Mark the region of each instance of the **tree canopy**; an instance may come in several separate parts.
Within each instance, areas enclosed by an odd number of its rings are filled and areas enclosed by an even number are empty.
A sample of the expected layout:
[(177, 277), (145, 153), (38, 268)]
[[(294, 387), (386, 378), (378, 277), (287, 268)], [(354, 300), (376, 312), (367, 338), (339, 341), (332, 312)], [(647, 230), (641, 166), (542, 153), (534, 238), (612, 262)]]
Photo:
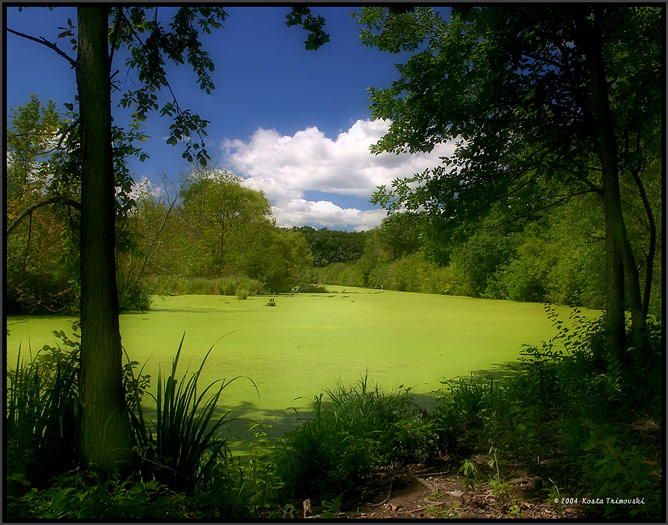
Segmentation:
[[(375, 152), (430, 151), (438, 143), (450, 140), (458, 144), (454, 156), (443, 159), (443, 164), (409, 178), (394, 181), (391, 188), (381, 187), (373, 199), (389, 209), (426, 209), (434, 220), (454, 223), (482, 215), (493, 203), (500, 202), (517, 217), (532, 217), (544, 207), (590, 191), (601, 197), (606, 224), (607, 298), (608, 333), (611, 352), (621, 359), (624, 335), (624, 305), (627, 298), (637, 333), (642, 333), (647, 307), (642, 305), (636, 258), (629, 242), (621, 203), (620, 178), (627, 176), (634, 180), (637, 194), (642, 195), (648, 178), (661, 126), (658, 108), (662, 106), (662, 10), (654, 7), (581, 5), (568, 7), (453, 7), (448, 22), (427, 7), (396, 11), (378, 7), (364, 8), (358, 18), (363, 43), (390, 52), (408, 51), (414, 54), (398, 68), (401, 78), (384, 89), (370, 88), (373, 117), (392, 120), (388, 133), (371, 149)], [(649, 223), (653, 222), (651, 207), (645, 207)], [(651, 285), (651, 274), (646, 276), (646, 285)]]

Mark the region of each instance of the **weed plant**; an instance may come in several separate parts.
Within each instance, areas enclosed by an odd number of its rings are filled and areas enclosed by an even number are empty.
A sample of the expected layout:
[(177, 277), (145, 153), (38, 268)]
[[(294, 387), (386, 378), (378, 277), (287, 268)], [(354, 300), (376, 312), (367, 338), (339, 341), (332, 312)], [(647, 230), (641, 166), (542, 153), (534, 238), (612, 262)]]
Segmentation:
[(156, 404), (156, 419), (152, 427), (145, 420), (141, 403), (135, 404), (136, 412), (133, 419), (137, 446), (142, 461), (155, 478), (175, 490), (192, 491), (198, 482), (208, 478), (216, 464), (224, 458), (228, 452), (225, 439), (220, 436), (221, 427), (226, 423), (227, 413), (216, 419), (217, 405), (223, 391), (234, 379), (217, 381), (208, 385), (202, 392), (198, 394), (198, 382), (201, 372), (213, 346), (207, 352), (198, 370), (187, 379), (187, 372), (180, 380), (176, 377), (179, 359), (185, 337), (184, 333), (172, 363), (171, 371), (166, 380), (159, 371), (157, 381), (157, 394), (153, 397)]
[[(11, 493), (21, 493), (24, 488), (31, 485), (44, 486), (51, 476), (72, 467), (76, 461), (77, 453), (75, 446), (74, 432), (77, 409), (76, 400), (78, 393), (78, 364), (79, 346), (78, 341), (69, 339), (64, 332), (53, 332), (63, 343), (54, 347), (44, 346), (31, 361), (22, 361), (20, 350), (15, 369), (7, 371), (7, 399), (5, 423), (6, 433), (6, 469)], [(78, 327), (76, 323), (72, 326), (76, 337)]]
[(327, 400), (323, 400), (323, 394), (315, 397), (312, 410), (313, 417), (300, 423), (294, 431), (287, 433), (280, 445), (276, 460), (278, 471), (284, 485), (284, 492), (289, 498), (310, 499), (315, 503), (354, 489), (361, 479), (373, 472), (375, 468), (387, 463), (392, 459), (396, 441), (397, 425), (412, 409), (408, 389), (390, 394), (383, 394), (378, 386), (371, 389), (366, 376), (350, 388), (339, 384), (335, 390), (326, 390)]
[(58, 476), (48, 488), (44, 490), (33, 488), (18, 499), (9, 500), (7, 515), (10, 519), (71, 520), (157, 520), (189, 517), (191, 512), (189, 503), (184, 494), (173, 491), (166, 485), (154, 480), (146, 481), (132, 477), (122, 478), (117, 474), (108, 479), (101, 478), (94, 472), (75, 469)]

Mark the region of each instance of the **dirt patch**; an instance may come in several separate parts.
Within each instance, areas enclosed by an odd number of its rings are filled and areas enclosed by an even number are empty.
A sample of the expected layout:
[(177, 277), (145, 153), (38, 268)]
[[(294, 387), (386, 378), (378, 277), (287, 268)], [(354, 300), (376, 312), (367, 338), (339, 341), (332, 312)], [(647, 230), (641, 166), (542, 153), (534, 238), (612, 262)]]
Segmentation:
[[(380, 472), (363, 487), (357, 500), (351, 501), (339, 515), (351, 519), (468, 519), (472, 520), (510, 518), (543, 520), (548, 519), (575, 519), (583, 517), (583, 509), (572, 507), (560, 508), (547, 501), (546, 492), (542, 490), (542, 480), (516, 471), (501, 484), (493, 488), (491, 483), (477, 482), (467, 486), (463, 477), (457, 473), (458, 466), (445, 464), (428, 466), (417, 464), (394, 469), (389, 468)], [(306, 518), (318, 518), (316, 514)]]

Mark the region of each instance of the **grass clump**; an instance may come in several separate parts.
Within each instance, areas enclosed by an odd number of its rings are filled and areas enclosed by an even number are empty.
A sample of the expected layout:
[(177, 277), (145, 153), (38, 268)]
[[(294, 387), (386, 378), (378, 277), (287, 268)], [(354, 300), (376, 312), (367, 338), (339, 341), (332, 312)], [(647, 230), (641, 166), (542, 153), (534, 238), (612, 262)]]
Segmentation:
[[(7, 400), (5, 420), (6, 436), (6, 471), (8, 476), (10, 492), (15, 489), (20, 493), (23, 488), (31, 485), (44, 486), (51, 476), (73, 466), (77, 457), (77, 449), (73, 446), (74, 440), (75, 416), (78, 391), (78, 365), (79, 345), (77, 340), (72, 341), (61, 331), (53, 331), (63, 342), (54, 347), (44, 346), (31, 361), (21, 360), (20, 349), (15, 370), (7, 371)], [(73, 328), (78, 338), (78, 324), (74, 323)]]
[(209, 349), (197, 371), (188, 378), (186, 374), (179, 380), (176, 375), (185, 334), (181, 340), (172, 364), (171, 372), (165, 380), (159, 371), (157, 382), (157, 394), (153, 397), (156, 404), (155, 422), (151, 425), (144, 419), (142, 403), (137, 403), (133, 419), (135, 432), (135, 437), (142, 461), (154, 478), (176, 490), (192, 491), (197, 483), (211, 476), (210, 470), (227, 455), (226, 439), (220, 436), (221, 427), (225, 424), (228, 414), (215, 418), (222, 392), (235, 378), (229, 381), (221, 380), (210, 384), (198, 394), (198, 381), (205, 363), (213, 347)]
[(280, 445), (276, 460), (278, 471), (284, 484), (284, 491), (290, 498), (322, 500), (354, 489), (362, 478), (372, 473), (374, 469), (391, 461), (396, 441), (397, 425), (412, 409), (408, 389), (385, 395), (378, 387), (370, 388), (366, 376), (350, 388), (339, 385), (335, 390), (326, 390), (327, 398), (323, 400), (323, 394), (315, 397), (312, 410), (312, 418), (301, 422), (295, 430), (286, 434)]

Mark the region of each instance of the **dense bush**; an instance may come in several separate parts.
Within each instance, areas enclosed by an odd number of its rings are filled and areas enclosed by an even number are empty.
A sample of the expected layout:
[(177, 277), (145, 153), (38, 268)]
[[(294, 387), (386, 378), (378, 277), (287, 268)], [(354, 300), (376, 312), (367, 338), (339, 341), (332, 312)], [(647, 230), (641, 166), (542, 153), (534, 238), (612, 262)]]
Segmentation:
[[(278, 471), (284, 485), (283, 489), (290, 498), (299, 499), (311, 498), (318, 502), (327, 497), (331, 498), (355, 488), (362, 478), (372, 473), (374, 469), (391, 461), (397, 441), (399, 422), (411, 412), (410, 399), (407, 391), (384, 395), (378, 387), (370, 388), (366, 377), (350, 388), (340, 385), (335, 391), (327, 391), (327, 399), (323, 400), (322, 394), (315, 398), (312, 418), (304, 421), (293, 431), (286, 434), (280, 445), (276, 460)], [(402, 433), (407, 434), (408, 428)]]
[(121, 479), (117, 474), (110, 479), (103, 479), (92, 471), (71, 470), (57, 477), (51, 486), (44, 490), (33, 488), (19, 498), (9, 500), (6, 512), (9, 519), (50, 520), (147, 520), (185, 518), (189, 516), (188, 501), (185, 496), (154, 480), (145, 481), (132, 478)]
[(144, 282), (137, 280), (119, 281), (118, 286), (118, 297), (119, 309), (121, 312), (128, 311), (139, 311), (143, 312), (150, 309), (151, 301), (151, 296)]

